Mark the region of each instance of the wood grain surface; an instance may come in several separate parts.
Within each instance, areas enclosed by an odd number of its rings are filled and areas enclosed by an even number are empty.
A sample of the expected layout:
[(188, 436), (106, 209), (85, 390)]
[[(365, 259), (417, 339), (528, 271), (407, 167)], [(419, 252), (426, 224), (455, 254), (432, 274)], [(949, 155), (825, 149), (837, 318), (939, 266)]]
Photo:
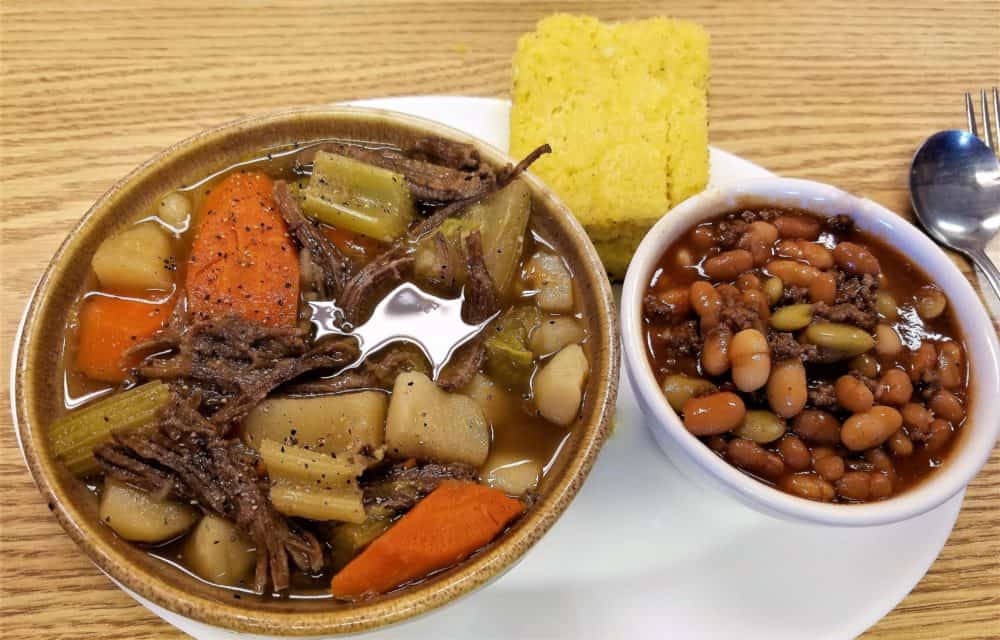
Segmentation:
[[(584, 11), (611, 20), (664, 14), (703, 23), (712, 35), (711, 142), (781, 174), (829, 182), (907, 214), (906, 169), (917, 144), (934, 130), (965, 126), (961, 92), (1000, 84), (1000, 4), (995, 0), (831, 3), (827, 2), (580, 2), (393, 2), (285, 4), (262, 2), (65, 2), (4, 0), (0, 8), (2, 75), (0, 87), (0, 280), (0, 369), (4, 370), (0, 430), (0, 634), (3, 638), (173, 638), (184, 637), (116, 589), (71, 543), (40, 500), (18, 453), (9, 415), (7, 364), (18, 318), (33, 284), (70, 227), (114, 181), (163, 148), (206, 127), (243, 116), (290, 107), (365, 97), (416, 94), (507, 95), (515, 40), (545, 14), (561, 10)], [(919, 639), (1000, 637), (1000, 448), (969, 489), (959, 521), (942, 554), (915, 590), (865, 637)]]

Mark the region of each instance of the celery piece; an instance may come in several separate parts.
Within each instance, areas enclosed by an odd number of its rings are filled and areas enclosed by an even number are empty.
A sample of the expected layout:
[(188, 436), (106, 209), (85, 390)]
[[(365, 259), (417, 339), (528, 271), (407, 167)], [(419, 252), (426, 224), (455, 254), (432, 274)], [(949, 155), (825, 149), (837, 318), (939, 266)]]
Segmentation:
[(342, 229), (366, 235), (385, 242), (393, 241), (405, 233), (415, 214), (413, 199), (402, 175), (337, 154), (320, 151), (316, 153), (312, 175), (304, 193), (303, 209), (305, 213), (323, 222)]
[(485, 347), (487, 362), (487, 371), (494, 380), (512, 389), (522, 389), (526, 388), (534, 368), (534, 357), (528, 345), (529, 336), (532, 330), (541, 323), (541, 314), (534, 305), (513, 307), (503, 315), (485, 342)]
[(112, 431), (126, 431), (141, 427), (153, 420), (158, 410), (167, 403), (169, 394), (168, 386), (160, 381), (152, 381), (115, 395), (100, 400), (90, 405), (74, 411), (54, 421), (49, 429), (49, 438), (54, 454), (76, 475), (86, 475), (96, 472), (99, 468), (92, 454), (93, 448), (110, 440)]
[(362, 501), (362, 494), (356, 479), (363, 472), (368, 460), (360, 456), (344, 455), (337, 458), (295, 446), (281, 444), (272, 440), (263, 440), (259, 451), (271, 482), (270, 498), (276, 509), (283, 514), (323, 521), (342, 521), (360, 523), (366, 518)]
[(441, 276), (436, 272), (441, 266), (434, 238), (438, 232), (444, 235), (448, 248), (448, 272), (456, 285), (465, 284), (464, 236), (475, 230), (480, 230), (486, 267), (500, 293), (505, 293), (514, 279), (523, 249), (524, 240), (531, 209), (530, 191), (524, 181), (516, 180), (505, 188), (477, 203), (471, 205), (459, 216), (446, 220), (437, 231), (422, 238), (417, 246), (415, 270), (418, 276), (428, 280), (440, 280)]
[(336, 526), (330, 537), (331, 553), (331, 569), (336, 572), (342, 568), (376, 538), (390, 528), (391, 523), (387, 517), (373, 515), (369, 515), (362, 523), (344, 523)]

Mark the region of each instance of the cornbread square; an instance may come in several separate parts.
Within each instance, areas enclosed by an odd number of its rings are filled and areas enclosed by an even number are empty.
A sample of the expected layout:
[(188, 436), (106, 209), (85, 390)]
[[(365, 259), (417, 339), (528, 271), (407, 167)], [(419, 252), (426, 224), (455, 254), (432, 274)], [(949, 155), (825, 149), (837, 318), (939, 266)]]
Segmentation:
[(696, 23), (662, 18), (607, 25), (590, 16), (557, 14), (539, 21), (535, 31), (520, 38), (514, 60), (510, 143), (512, 155), (519, 158), (546, 141), (554, 151), (534, 164), (531, 169), (561, 197), (585, 227), (612, 278), (621, 279), (639, 242), (648, 229), (671, 207), (705, 188), (708, 177), (707, 87), (709, 75), (708, 34)]

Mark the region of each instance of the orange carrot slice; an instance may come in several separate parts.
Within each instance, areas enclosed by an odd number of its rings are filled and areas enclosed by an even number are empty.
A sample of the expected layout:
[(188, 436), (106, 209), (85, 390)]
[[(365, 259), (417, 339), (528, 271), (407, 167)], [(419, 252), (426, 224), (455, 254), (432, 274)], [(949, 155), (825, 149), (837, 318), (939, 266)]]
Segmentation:
[(352, 600), (368, 595), (384, 593), (407, 582), (422, 578), (435, 571), (446, 568), (463, 560), (497, 536), (510, 522), (524, 511), (524, 505), (500, 491), (476, 483), (446, 480), (335, 575), (331, 583), (331, 592), (335, 597)]
[(119, 382), (125, 379), (130, 368), (139, 364), (140, 355), (124, 359), (124, 351), (149, 338), (168, 323), (174, 304), (174, 299), (164, 303), (141, 301), (99, 295), (87, 298), (82, 304), (79, 314), (79, 327), (76, 360), (77, 369), (90, 378), (110, 382)]
[(266, 175), (259, 173), (235, 173), (222, 180), (210, 193), (199, 210), (199, 225), (192, 247), (186, 279), (189, 307), (195, 318), (202, 319), (221, 316), (232, 313), (273, 326), (292, 325), (296, 322), (299, 290), (299, 268), (297, 252), (287, 232), (287, 228), (277, 209), (273, 194), (273, 183)]

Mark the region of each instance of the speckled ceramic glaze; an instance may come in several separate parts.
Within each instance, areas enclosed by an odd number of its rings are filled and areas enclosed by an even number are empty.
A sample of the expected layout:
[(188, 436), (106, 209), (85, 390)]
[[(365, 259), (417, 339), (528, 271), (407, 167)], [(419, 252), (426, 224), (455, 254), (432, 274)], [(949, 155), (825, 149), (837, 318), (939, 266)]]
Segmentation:
[(418, 586), (361, 603), (349, 604), (326, 600), (291, 600), (263, 599), (213, 587), (155, 559), (119, 538), (98, 522), (96, 498), (54, 459), (45, 433), (61, 407), (63, 391), (59, 374), (62, 338), (67, 317), (89, 271), (89, 261), (101, 241), (138, 214), (149, 209), (160, 194), (228, 166), (267, 147), (327, 137), (380, 141), (402, 146), (428, 134), (476, 144), (484, 160), (498, 166), (513, 161), (494, 148), (450, 128), (413, 117), (378, 110), (346, 107), (287, 112), (244, 120), (207, 131), (166, 150), (112, 187), (87, 213), (60, 248), (32, 295), (15, 345), (12, 397), (16, 429), (29, 467), (40, 492), (67, 532), (100, 568), (138, 594), (179, 614), (233, 629), (266, 634), (311, 635), (358, 632), (394, 623), (434, 609), (493, 579), (513, 565), (556, 521), (581, 487), (607, 435), (617, 393), (619, 358), (618, 324), (610, 287), (593, 245), (562, 203), (532, 175), (525, 176), (533, 195), (533, 218), (572, 267), (590, 337), (586, 345), (591, 370), (580, 420), (540, 488), (541, 500), (502, 538), (463, 564), (440, 574)]

